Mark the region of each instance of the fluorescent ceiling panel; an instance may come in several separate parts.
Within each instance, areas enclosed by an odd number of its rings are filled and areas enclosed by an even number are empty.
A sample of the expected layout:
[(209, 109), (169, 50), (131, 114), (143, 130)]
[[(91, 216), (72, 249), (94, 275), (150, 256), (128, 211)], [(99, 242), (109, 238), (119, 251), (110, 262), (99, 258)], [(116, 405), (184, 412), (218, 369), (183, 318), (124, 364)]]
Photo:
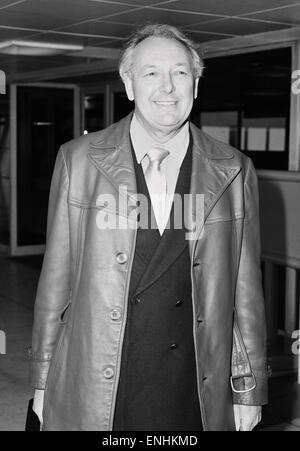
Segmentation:
[(83, 50), (83, 46), (77, 45), (73, 45), (54, 43), (39, 42), (20, 40), (12, 40), (10, 41), (0, 42), (0, 53), (4, 54), (15, 55), (45, 56), (46, 55), (56, 55), (63, 54), (75, 51), (77, 52)]

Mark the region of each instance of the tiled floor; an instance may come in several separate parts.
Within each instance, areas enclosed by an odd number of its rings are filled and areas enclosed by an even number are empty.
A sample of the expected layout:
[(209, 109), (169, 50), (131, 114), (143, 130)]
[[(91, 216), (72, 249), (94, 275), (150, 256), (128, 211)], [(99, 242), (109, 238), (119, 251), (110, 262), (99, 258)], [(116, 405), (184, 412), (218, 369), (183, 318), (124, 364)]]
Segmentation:
[[(0, 255), (0, 331), (4, 331), (6, 335), (6, 355), (0, 355), (0, 431), (11, 431), (24, 430), (25, 420), (28, 401), (33, 393), (28, 384), (28, 372), (27, 349), (30, 344), (35, 292), (42, 260), (40, 257), (13, 259)], [(265, 431), (300, 431), (300, 386), (297, 382), (297, 372), (283, 372), (277, 371), (270, 381), (270, 404), (263, 409), (263, 420), (258, 429)]]

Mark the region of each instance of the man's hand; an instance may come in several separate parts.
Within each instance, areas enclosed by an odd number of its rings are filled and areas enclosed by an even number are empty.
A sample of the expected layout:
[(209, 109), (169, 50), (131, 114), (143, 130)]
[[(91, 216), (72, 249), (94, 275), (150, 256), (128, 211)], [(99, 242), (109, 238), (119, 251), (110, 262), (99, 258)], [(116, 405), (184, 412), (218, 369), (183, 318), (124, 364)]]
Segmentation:
[(240, 405), (236, 404), (232, 407), (234, 407), (234, 414), (236, 429), (238, 431), (250, 431), (261, 421), (262, 413), (262, 406)]
[(34, 395), (33, 410), (36, 414), (38, 417), (42, 427), (43, 420), (42, 411), (43, 413), (44, 395), (45, 391), (36, 389)]

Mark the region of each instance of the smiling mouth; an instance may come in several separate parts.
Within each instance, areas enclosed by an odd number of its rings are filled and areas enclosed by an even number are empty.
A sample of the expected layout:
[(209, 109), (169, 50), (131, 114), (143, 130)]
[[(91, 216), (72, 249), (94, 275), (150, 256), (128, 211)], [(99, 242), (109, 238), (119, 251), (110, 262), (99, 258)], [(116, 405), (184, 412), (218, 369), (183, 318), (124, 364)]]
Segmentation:
[(155, 101), (155, 105), (156, 104), (160, 106), (172, 106), (176, 105), (177, 102), (175, 101)]

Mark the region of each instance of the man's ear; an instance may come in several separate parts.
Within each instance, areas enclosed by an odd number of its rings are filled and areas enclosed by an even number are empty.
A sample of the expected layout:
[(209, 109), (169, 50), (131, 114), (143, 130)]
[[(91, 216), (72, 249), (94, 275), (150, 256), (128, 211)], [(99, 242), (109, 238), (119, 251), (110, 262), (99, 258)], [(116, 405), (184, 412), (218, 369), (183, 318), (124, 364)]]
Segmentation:
[(198, 95), (198, 91), (199, 77), (195, 79), (194, 84), (194, 99), (196, 99)]
[(123, 81), (125, 86), (127, 96), (130, 101), (133, 101), (134, 99), (133, 81), (132, 76), (131, 76), (127, 74), (124, 77)]

